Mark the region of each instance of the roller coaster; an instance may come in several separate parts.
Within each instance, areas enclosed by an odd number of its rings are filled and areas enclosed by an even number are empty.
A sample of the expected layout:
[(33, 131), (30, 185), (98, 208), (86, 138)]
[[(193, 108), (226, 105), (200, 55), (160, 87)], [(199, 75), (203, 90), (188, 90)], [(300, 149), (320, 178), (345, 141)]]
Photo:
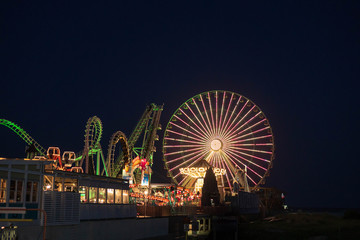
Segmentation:
[[(77, 154), (66, 151), (61, 158), (59, 147), (51, 147), (47, 150), (42, 146), (23, 129), (15, 123), (5, 119), (0, 119), (0, 124), (10, 129), (20, 137), (28, 146), (36, 151), (36, 158), (46, 158), (54, 160), (54, 164), (58, 170), (76, 171), (80, 170), (88, 174), (115, 177), (122, 177), (123, 170), (126, 166), (132, 177), (135, 184), (140, 184), (147, 168), (150, 173), (153, 162), (153, 154), (156, 150), (154, 144), (159, 138), (156, 132), (161, 129), (160, 118), (163, 109), (163, 105), (149, 104), (128, 139), (122, 131), (117, 131), (110, 137), (106, 159), (100, 143), (103, 133), (103, 126), (99, 117), (95, 116), (89, 118), (86, 124), (84, 139), (84, 149)], [(134, 159), (141, 159), (145, 164), (146, 168), (139, 168), (137, 165), (141, 164), (141, 161), (131, 161)], [(138, 143), (141, 136), (143, 141)]]
[[(62, 156), (59, 147), (49, 147), (47, 150), (28, 134), (25, 130), (15, 123), (5, 119), (0, 119), (0, 124), (10, 129), (18, 135), (34, 152), (32, 158), (39, 159), (54, 160), (53, 168), (57, 170), (79, 172), (93, 175), (98, 175), (119, 178), (129, 179), (131, 190), (130, 196), (133, 197), (131, 201), (141, 203), (147, 199), (147, 201), (155, 201), (158, 206), (166, 205), (175, 206), (180, 203), (179, 199), (183, 199), (187, 201), (193, 201), (194, 195), (187, 190), (180, 187), (176, 191), (169, 186), (152, 188), (153, 194), (145, 194), (148, 190), (149, 185), (151, 181), (151, 169), (153, 162), (153, 155), (156, 151), (155, 142), (160, 139), (156, 131), (161, 130), (160, 117), (163, 109), (163, 105), (150, 104), (146, 108), (128, 139), (122, 131), (115, 131), (110, 138), (106, 158), (104, 155), (101, 144), (101, 140), (103, 133), (103, 127), (102, 122), (99, 117), (93, 116), (88, 119), (85, 127), (84, 142), (84, 148), (76, 154), (74, 152), (64, 151)], [(148, 180), (143, 182), (145, 174)], [(161, 192), (161, 196), (157, 195)]]

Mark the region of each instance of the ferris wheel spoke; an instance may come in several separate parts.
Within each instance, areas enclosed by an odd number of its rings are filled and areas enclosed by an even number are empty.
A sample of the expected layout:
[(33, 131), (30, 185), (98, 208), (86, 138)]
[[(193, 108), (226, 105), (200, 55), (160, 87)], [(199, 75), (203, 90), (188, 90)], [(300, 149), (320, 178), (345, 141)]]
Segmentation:
[[(227, 158), (224, 156), (225, 154), (222, 156), (220, 157), (224, 160), (220, 162), (222, 163), (224, 169), (227, 169), (227, 172), (230, 173), (230, 174), (233, 180), (234, 179), (235, 179), (234, 175), (232, 171), (227, 162)], [(230, 189), (232, 189), (231, 182), (230, 182), (228, 174), (226, 174), (227, 180), (230, 187)]]
[[(178, 184), (179, 185), (187, 186), (187, 184), (191, 181), (191, 177), (189, 176), (187, 176), (183, 178)], [(183, 185), (183, 183), (186, 179), (186, 181)]]
[(197, 181), (197, 179), (190, 176), (187, 176), (187, 177), (180, 181), (178, 185), (187, 186), (194, 186), (196, 181)]
[(216, 154), (215, 159), (215, 167), (220, 168), (221, 168), (219, 165), (219, 154)]
[(230, 155), (226, 152), (222, 151), (224, 159), (225, 159), (225, 164), (226, 162), (229, 166), (234, 177), (236, 172), (236, 167), (234, 167), (239, 165), (237, 164), (235, 164), (237, 163), (233, 160), (231, 155)]
[[(228, 126), (228, 125), (232, 118), (235, 112), (236, 112), (240, 102), (242, 98), (241, 95), (236, 103), (234, 108), (230, 115), (230, 116), (227, 121), (225, 125), (221, 128), (221, 130), (220, 134), (223, 135), (224, 135), (225, 131), (225, 130)], [(230, 108), (230, 105), (229, 106)]]
[(236, 132), (240, 130), (250, 122), (260, 114), (262, 113), (260, 112), (256, 114), (243, 124), (239, 127), (235, 130), (237, 131), (234, 131), (234, 135), (235, 135), (238, 133)]
[(254, 140), (268, 138), (273, 136), (270, 134), (271, 135), (267, 135), (256, 137), (244, 139), (239, 140), (235, 142), (233, 141), (230, 142), (230, 144), (237, 143), (245, 142)]
[[(188, 123), (184, 121), (184, 120), (177, 116), (174, 116), (178, 119), (193, 130), (201, 136), (204, 138), (202, 139), (206, 139), (209, 137), (207, 136), (203, 133), (200, 132)], [(196, 124), (194, 125), (199, 128)], [(186, 114), (185, 115), (188, 117)]]
[(206, 128), (198, 118), (195, 113), (194, 113), (192, 109), (188, 104), (187, 102), (186, 104), (188, 108), (191, 112), (195, 118), (204, 130), (205, 131), (207, 136), (209, 137), (211, 134), (208, 128)]
[(168, 163), (177, 162), (175, 161), (186, 159), (188, 157), (192, 156), (196, 154), (198, 154), (207, 150), (201, 149), (194, 152), (190, 153), (189, 153), (180, 157), (178, 157), (169, 161), (166, 162)]
[(229, 149), (233, 149), (246, 151), (259, 153), (272, 154), (272, 152), (271, 151), (267, 151), (255, 149), (244, 148), (238, 147), (238, 145), (236, 144), (234, 144), (230, 146)]
[(215, 167), (217, 167), (217, 164), (216, 166), (218, 159), (218, 155), (216, 152), (209, 160), (210, 165), (211, 165)]
[[(167, 145), (165, 146), (163, 147), (165, 148), (194, 148), (194, 145)], [(199, 147), (199, 145), (196, 145), (196, 147)]]
[(235, 134), (236, 131), (234, 131), (234, 128), (238, 126), (249, 114), (255, 107), (255, 105), (239, 120), (229, 131), (229, 133), (232, 133), (232, 135)]
[(182, 127), (172, 122), (170, 122), (170, 124), (175, 126), (178, 127), (178, 128), (183, 130), (187, 132), (192, 134), (193, 135), (202, 139), (202, 141), (204, 141), (207, 139), (205, 138), (200, 135), (200, 136), (190, 131), (189, 130)]
[(215, 134), (214, 130), (211, 123), (209, 116), (207, 112), (207, 110), (205, 106), (204, 100), (203, 99), (201, 94), (200, 97), (202, 104), (204, 112), (208, 121), (209, 128), (211, 129), (212, 134)]
[[(211, 134), (211, 128), (207, 123), (197, 104), (195, 100), (193, 99), (195, 98), (192, 98), (194, 105), (195, 105), (199, 115), (200, 115), (209, 133)], [(197, 115), (195, 114), (194, 114), (195, 116)]]
[[(180, 110), (182, 113), (183, 114), (189, 119), (191, 123), (192, 123), (196, 126), (198, 130), (202, 132), (203, 135), (204, 133), (204, 136), (208, 137), (206, 138), (210, 137), (205, 135), (207, 135), (206, 131), (204, 131), (200, 126), (199, 128), (198, 124), (196, 124), (194, 120), (187, 115), (181, 108)], [(185, 123), (183, 120), (182, 121)]]
[[(227, 151), (228, 155), (229, 155), (233, 156), (234, 159), (238, 161), (239, 162), (241, 162), (245, 167), (245, 164), (244, 164), (239, 160), (236, 157), (243, 159), (241, 160), (243, 160), (250, 163), (251, 164), (257, 167), (263, 169), (261, 170), (267, 171), (267, 169), (257, 164), (252, 161), (245, 158), (237, 154), (237, 153), (238, 152), (229, 150)], [(236, 156), (235, 158), (234, 156)]]
[(214, 120), (213, 111), (212, 107), (211, 100), (210, 92), (208, 92), (208, 100), (210, 108), (210, 112), (211, 116), (212, 124), (214, 130), (214, 134), (217, 134), (217, 129), (216, 129)]
[[(184, 162), (172, 169), (170, 169), (170, 171), (174, 171), (172, 170), (175, 169), (184, 164), (194, 159), (197, 159), (195, 160), (187, 166), (190, 167), (196, 163), (200, 160), (203, 159), (204, 155), (198, 154), (198, 155)], [(179, 170), (179, 174), (178, 172), (174, 177), (174, 178), (178, 177), (181, 173)]]
[(273, 143), (256, 143), (255, 146), (273, 146)]
[(206, 161), (212, 166), (213, 166), (213, 163), (215, 156), (210, 156), (212, 157), (207, 157)]
[[(223, 116), (224, 107), (225, 103), (226, 95), (226, 91), (225, 93), (224, 91), (223, 96), (222, 102), (220, 115), (219, 119), (219, 123), (217, 127), (219, 133), (220, 135), (221, 129), (222, 120), (221, 116)], [(230, 104), (229, 105), (230, 107)]]
[[(250, 167), (245, 165), (245, 164), (238, 160), (230, 154), (228, 153), (224, 153), (225, 156), (228, 156), (224, 159), (230, 160), (234, 165), (239, 167), (241, 169), (239, 165), (231, 158), (233, 158), (245, 167), (256, 174), (258, 174)], [(233, 169), (234, 172), (237, 170)]]
[(250, 179), (250, 180), (254, 185), (258, 185), (257, 184), (247, 173), (246, 177), (249, 179)]
[(255, 134), (256, 133), (263, 131), (267, 129), (270, 129), (270, 126), (265, 127), (254, 131), (252, 131), (246, 134), (242, 135), (239, 134), (243, 134), (242, 133), (253, 128), (259, 124), (263, 122), (263, 120), (247, 128), (236, 134), (237, 135), (239, 136), (231, 138), (227, 139), (229, 140), (233, 140), (240, 139), (246, 136)]
[(200, 141), (204, 141), (202, 139), (193, 137), (193, 136), (188, 135), (177, 132), (176, 131), (168, 130), (168, 132), (174, 133), (174, 134), (185, 137), (195, 140)]
[(216, 167), (216, 159), (217, 157), (215, 153), (214, 156), (210, 159), (209, 160), (209, 164), (214, 167)]
[(174, 152), (168, 153), (164, 153), (164, 156), (169, 156), (178, 154), (188, 152), (195, 151), (201, 149), (203, 149), (203, 147), (198, 147), (196, 148), (189, 149), (185, 150), (182, 150)]
[(230, 129), (233, 125), (240, 115), (244, 110), (249, 101), (250, 100), (247, 100), (235, 117), (231, 122), (230, 125), (226, 126), (225, 129), (224, 133), (223, 134), (225, 137), (230, 134), (232, 134), (232, 133)]
[(249, 154), (239, 151), (237, 151), (233, 149), (233, 151), (235, 151), (243, 155), (250, 157), (255, 158), (262, 161), (266, 162), (270, 162), (271, 161), (263, 158), (260, 158), (260, 157), (253, 155)]
[(273, 143), (247, 143), (249, 144), (243, 143), (245, 144), (237, 144), (237, 146), (273, 146)]
[(222, 156), (220, 154), (219, 159), (220, 159), (219, 164), (223, 169), (227, 170), (225, 176), (230, 189), (232, 192), (232, 187), (231, 182), (229, 178), (229, 174), (228, 173), (232, 174), (231, 175), (233, 174), (229, 172), (231, 172), (230, 169), (229, 169), (226, 167), (224, 162), (226, 161), (224, 159), (222, 162), (221, 158), (222, 160)]
[[(201, 159), (201, 157), (203, 157), (208, 153), (205, 151), (201, 151), (200, 153), (193, 157), (183, 162), (169, 170), (172, 171), (173, 171), (173, 170), (178, 168), (183, 165), (195, 159), (196, 159), (196, 160), (192, 162), (189, 166), (189, 167), (193, 165), (195, 163)], [(171, 161), (170, 161), (167, 163), (174, 162), (174, 160), (173, 160)]]
[(215, 104), (216, 102), (215, 106), (216, 104), (215, 110), (216, 108), (215, 113), (215, 129), (218, 130), (218, 93), (216, 90), (215, 95)]
[(221, 154), (218, 154), (217, 159), (217, 164), (219, 168), (222, 168), (221, 161)]
[[(241, 164), (242, 164), (244, 168), (246, 167), (248, 169), (252, 172), (259, 177), (260, 177), (261, 180), (262, 176), (250, 167), (246, 165), (240, 161), (236, 159), (236, 158), (232, 156), (233, 155), (228, 153), (229, 155), (230, 156), (236, 160)], [(240, 169), (240, 166), (234, 162), (234, 164), (238, 166)], [(255, 181), (254, 183), (256, 184)], [(247, 175), (248, 177), (248, 174)]]
[[(230, 99), (229, 103), (228, 103), (226, 112), (223, 120), (219, 127), (219, 134), (222, 134), (224, 125), (226, 121), (231, 104), (232, 106), (232, 102), (234, 95), (234, 93), (232, 93)], [(223, 97), (225, 100), (225, 93), (224, 91), (224, 97)], [(233, 110), (232, 114), (234, 112)], [(223, 104), (224, 106), (224, 101)]]
[[(235, 136), (240, 134), (247, 130), (251, 129), (263, 122), (263, 121), (267, 119), (264, 119), (255, 123), (251, 126), (246, 128), (241, 131), (240, 130), (250, 122), (260, 114), (262, 113), (260, 112), (256, 114), (251, 118), (239, 127), (238, 127), (236, 131), (235, 130), (233, 136), (228, 139), (230, 139), (235, 137)], [(241, 132), (238, 132), (239, 131)]]
[(174, 141), (180, 142), (193, 143), (197, 145), (202, 145), (204, 144), (197, 142), (199, 141), (194, 141), (182, 139), (174, 138), (166, 137), (163, 139)]

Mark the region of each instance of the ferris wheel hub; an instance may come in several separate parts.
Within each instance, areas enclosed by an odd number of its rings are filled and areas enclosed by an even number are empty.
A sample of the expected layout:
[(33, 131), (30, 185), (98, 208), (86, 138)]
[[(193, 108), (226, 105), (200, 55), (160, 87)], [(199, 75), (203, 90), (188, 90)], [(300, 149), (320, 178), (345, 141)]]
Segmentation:
[(222, 143), (219, 139), (215, 139), (211, 141), (210, 146), (213, 151), (217, 151), (221, 149), (223, 144)]

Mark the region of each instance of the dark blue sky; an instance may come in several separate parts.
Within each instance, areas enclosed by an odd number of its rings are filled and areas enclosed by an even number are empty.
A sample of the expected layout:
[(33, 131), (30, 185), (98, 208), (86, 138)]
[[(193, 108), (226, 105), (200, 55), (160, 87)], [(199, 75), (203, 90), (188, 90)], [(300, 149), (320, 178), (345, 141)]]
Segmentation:
[[(102, 119), (104, 130), (102, 144), (105, 149), (113, 132), (120, 130), (129, 135), (147, 105), (151, 103), (165, 104), (161, 122), (165, 126), (173, 112), (190, 97), (209, 90), (230, 90), (246, 96), (257, 104), (267, 115), (274, 132), (276, 147), (276, 159), (266, 186), (276, 187), (286, 192), (288, 203), (294, 206), (323, 207), (360, 207), (360, 195), (358, 191), (360, 162), (358, 151), (359, 141), (359, 106), (357, 82), (360, 78), (360, 5), (358, 1), (261, 1), (232, 4), (165, 2), (100, 3), (96, 1), (74, 2), (70, 1), (31, 3), (24, 1), (2, 1), (0, 8), (0, 74), (1, 88), (0, 117), (13, 121), (22, 127), (43, 146), (58, 146), (63, 150), (73, 150), (77, 152), (82, 149), (85, 124), (88, 118), (95, 115)], [(6, 127), (0, 127), (0, 156), (8, 157), (23, 156), (24, 143)], [(159, 141), (153, 170), (164, 175), (161, 150), (161, 141)]]

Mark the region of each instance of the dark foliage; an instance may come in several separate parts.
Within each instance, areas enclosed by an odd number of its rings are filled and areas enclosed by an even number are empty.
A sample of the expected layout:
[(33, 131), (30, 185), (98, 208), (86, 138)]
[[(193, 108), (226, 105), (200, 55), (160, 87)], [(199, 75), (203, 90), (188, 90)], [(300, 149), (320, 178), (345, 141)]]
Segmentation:
[(215, 205), (215, 206), (219, 205), (220, 197), (219, 190), (218, 190), (216, 178), (214, 173), (211, 167), (206, 171), (206, 174), (204, 180), (204, 184), (202, 190), (201, 205), (204, 206), (211, 206), (211, 200), (212, 198)]

